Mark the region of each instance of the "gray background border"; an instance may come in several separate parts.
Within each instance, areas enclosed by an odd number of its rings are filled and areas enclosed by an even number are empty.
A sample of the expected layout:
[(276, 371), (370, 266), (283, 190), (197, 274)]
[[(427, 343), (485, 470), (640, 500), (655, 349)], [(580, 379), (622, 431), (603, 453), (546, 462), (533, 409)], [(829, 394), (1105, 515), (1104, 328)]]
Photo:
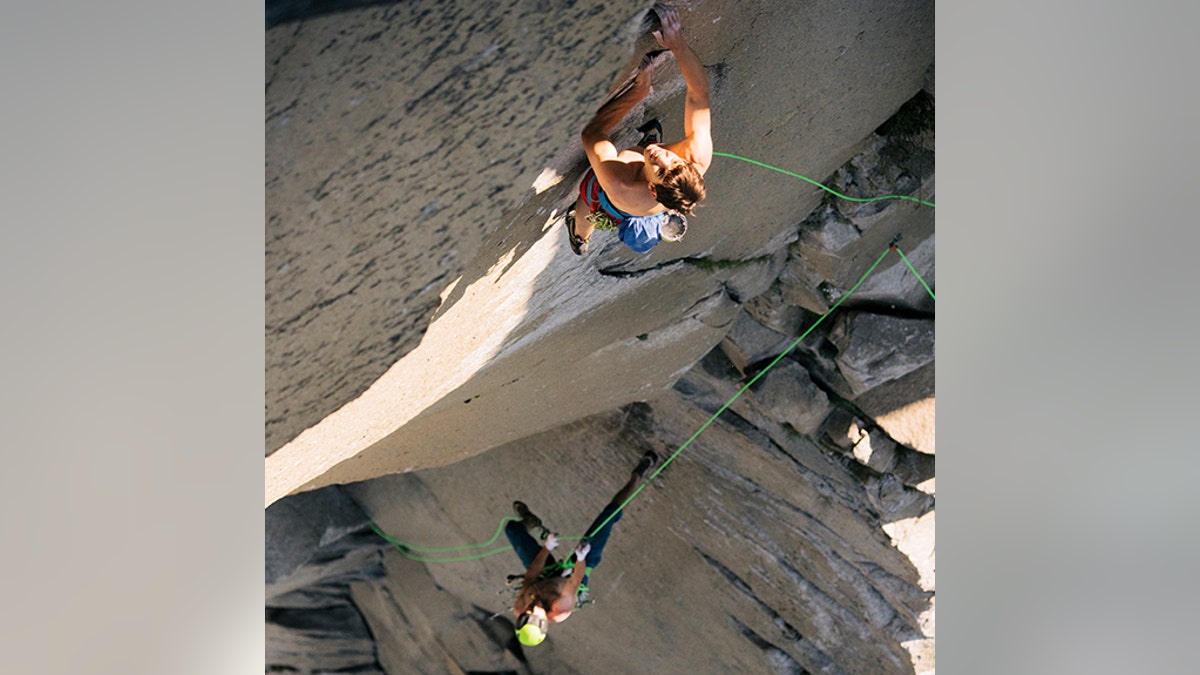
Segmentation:
[(0, 11), (0, 82), (4, 82), (2, 165), (3, 384), (3, 573), (6, 589), (0, 641), (4, 672), (233, 674), (263, 672), (263, 194), (263, 9), (252, 2), (184, 3), (6, 3)]
[(1195, 409), (1195, 327), (1190, 276), (1197, 237), (1194, 215), (1183, 204), (1197, 185), (1195, 75), (1198, 9), (1162, 3), (973, 3), (967, 8), (944, 1), (937, 12), (938, 278), (941, 292), (938, 321), (938, 666), (947, 673), (1190, 673), (1198, 560), (1194, 521), (1200, 501), (1193, 476), (1199, 459), (1187, 425)]

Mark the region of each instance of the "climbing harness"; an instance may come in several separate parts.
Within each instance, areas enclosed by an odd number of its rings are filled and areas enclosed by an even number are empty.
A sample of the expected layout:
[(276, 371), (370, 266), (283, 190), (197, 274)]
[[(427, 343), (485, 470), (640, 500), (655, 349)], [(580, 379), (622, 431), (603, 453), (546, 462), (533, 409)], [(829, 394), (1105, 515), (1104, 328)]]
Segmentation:
[[(757, 381), (789, 353), (846, 300), (868, 277), (890, 252), (896, 252), (932, 298), (936, 301), (936, 296), (898, 246), (901, 236), (899, 232), (891, 241), (886, 249), (851, 288), (770, 363), (744, 385), (691, 436), (645, 479), (638, 487), (612, 514), (584, 536), (558, 536), (559, 541), (590, 539), (619, 513), (681, 453), (731, 405), (739, 398)], [(479, 559), (511, 550), (512, 546), (505, 546), (476, 554), (447, 557), (428, 557), (413, 555), (412, 552), (429, 553), (442, 553), (485, 548), (494, 544), (499, 537), (506, 522), (520, 520), (510, 516), (504, 516), (493, 538), (483, 543), (440, 548), (422, 548), (396, 540), (385, 533), (372, 521), (371, 526), (375, 532), (389, 542), (403, 555), (418, 562), (453, 562)], [(809, 182), (843, 199), (858, 202), (867, 202), (888, 199), (901, 199), (913, 201), (934, 208), (934, 203), (909, 196), (901, 195), (890, 195), (867, 198), (856, 198), (843, 195), (807, 177), (754, 160), (727, 153), (713, 152), (714, 155), (736, 159), (777, 171)], [(565, 566), (563, 561), (557, 561), (553, 564), (560, 572)], [(580, 586), (586, 603), (587, 589)]]
[[(557, 560), (553, 563), (546, 565), (538, 575), (536, 580), (539, 581), (556, 576), (568, 576), (573, 572), (576, 562), (569, 558), (565, 560)], [(511, 595), (511, 599), (515, 601), (523, 586), (524, 573), (508, 575), (506, 579), (506, 590), (500, 591), (501, 596), (506, 593)], [(576, 596), (576, 609), (592, 605), (596, 601), (590, 597), (590, 589), (585, 584), (581, 584), (577, 587)], [(593, 568), (585, 568), (585, 578), (592, 574)]]

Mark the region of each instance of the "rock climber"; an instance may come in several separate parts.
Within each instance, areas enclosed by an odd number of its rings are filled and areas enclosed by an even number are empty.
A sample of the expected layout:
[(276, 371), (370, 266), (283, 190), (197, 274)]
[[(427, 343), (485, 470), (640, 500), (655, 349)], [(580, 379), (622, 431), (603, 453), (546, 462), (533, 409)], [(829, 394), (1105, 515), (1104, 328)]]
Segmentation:
[(579, 200), (566, 212), (565, 223), (571, 249), (577, 255), (585, 254), (594, 229), (616, 229), (619, 239), (637, 253), (647, 252), (661, 240), (678, 241), (686, 229), (686, 218), (705, 196), (703, 176), (712, 162), (709, 90), (703, 65), (684, 37), (676, 9), (656, 2), (649, 18), (657, 17), (658, 30), (651, 31), (660, 46), (673, 52), (686, 85), (683, 125), (685, 138), (672, 143), (661, 144), (661, 126), (652, 121), (638, 130), (645, 132), (655, 124), (659, 134), (647, 134), (640, 145), (618, 151), (608, 135), (649, 92), (656, 51), (642, 59), (632, 83), (602, 106), (580, 134), (590, 167), (581, 181)]
[[(522, 644), (534, 647), (544, 641), (549, 624), (564, 621), (588, 595), (587, 583), (591, 573), (598, 565), (614, 524), (622, 517), (621, 506), (633, 493), (646, 471), (658, 462), (657, 454), (648, 450), (633, 471), (628, 481), (597, 516), (587, 530), (591, 537), (581, 541), (566, 561), (556, 561), (551, 553), (558, 545), (558, 536), (544, 527), (541, 520), (520, 501), (514, 502), (514, 509), (521, 520), (509, 522), (505, 528), (506, 535), (526, 569), (513, 609), (517, 637)], [(535, 534), (545, 542), (541, 544), (534, 538)]]

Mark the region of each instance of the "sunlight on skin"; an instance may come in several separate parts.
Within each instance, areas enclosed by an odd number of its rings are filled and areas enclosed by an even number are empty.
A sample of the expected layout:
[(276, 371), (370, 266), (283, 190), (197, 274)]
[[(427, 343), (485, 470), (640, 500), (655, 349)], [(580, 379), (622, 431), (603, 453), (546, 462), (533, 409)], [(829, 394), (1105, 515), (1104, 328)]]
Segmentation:
[[(321, 477), (333, 468), (355, 458), (435, 405), (494, 361), (502, 359), (612, 300), (612, 294), (603, 292), (610, 284), (633, 296), (641, 285), (654, 283), (655, 274), (635, 280), (595, 279), (595, 269), (564, 253), (564, 233), (555, 229), (562, 211), (554, 209), (542, 227), (542, 236), (521, 253), (516, 245), (498, 257), (485, 273), (464, 290), (454, 304), (430, 324), (419, 345), (399, 360), (358, 397), (310, 427), (266, 458), (266, 505), (290, 493), (322, 484)], [(681, 73), (663, 73), (641, 106), (654, 105), (686, 89)], [(566, 177), (554, 168), (544, 167), (531, 186), (537, 195), (562, 182)], [(555, 283), (538, 291), (540, 296), (531, 319), (528, 304), (538, 281), (553, 263), (558, 269), (548, 272)], [(443, 307), (462, 280), (458, 278), (440, 295)], [(390, 457), (389, 462), (416, 460), (422, 467), (430, 465), (426, 457)]]
[[(487, 271), (455, 280), (455, 299), (446, 291), (440, 314), (431, 322), (419, 345), (395, 363), (361, 395), (300, 434), (265, 459), (266, 505), (292, 493), (397, 472), (445, 465), (486, 449), (480, 443), (497, 443), (530, 432), (528, 425), (513, 427), (508, 418), (495, 420), (472, 437), (472, 417), (502, 414), (507, 405), (537, 403), (540, 390), (563, 376), (584, 378), (607, 372), (614, 382), (597, 384), (596, 401), (585, 401), (582, 407), (622, 405), (632, 394), (622, 382), (640, 382), (639, 391), (652, 391), (690, 365), (688, 345), (715, 343), (714, 327), (695, 314), (722, 310), (725, 296), (706, 290), (694, 291), (713, 300), (691, 308), (690, 314), (672, 319), (673, 306), (666, 289), (678, 289), (680, 269), (660, 270), (630, 278), (600, 275), (593, 265), (583, 264), (566, 248), (562, 221), (552, 210), (539, 235), (532, 225), (532, 240), (518, 240), (487, 258)], [(451, 400), (450, 394), (478, 378), (485, 400), (473, 405), (467, 418), (458, 410), (478, 397)], [(543, 405), (550, 421), (571, 419), (581, 410), (575, 403), (557, 399)], [(707, 290), (708, 275), (683, 271), (682, 276)], [(641, 310), (626, 319), (618, 309), (622, 299)], [(625, 347), (616, 363), (610, 355), (613, 342)], [(448, 422), (462, 425), (436, 432), (436, 425)], [(649, 334), (649, 339), (631, 338), (628, 334)], [(501, 387), (515, 386), (497, 397)], [(662, 343), (672, 337), (673, 349)]]

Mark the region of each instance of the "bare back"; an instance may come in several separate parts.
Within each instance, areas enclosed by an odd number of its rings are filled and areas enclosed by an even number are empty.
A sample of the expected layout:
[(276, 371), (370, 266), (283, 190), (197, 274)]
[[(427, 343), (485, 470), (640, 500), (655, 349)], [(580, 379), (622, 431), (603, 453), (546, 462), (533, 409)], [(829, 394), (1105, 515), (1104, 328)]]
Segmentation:
[(633, 216), (644, 216), (665, 211), (666, 207), (657, 201), (647, 188), (647, 183), (643, 176), (645, 161), (640, 148), (633, 147), (622, 150), (614, 157), (603, 162), (604, 172), (597, 171), (597, 176), (607, 196), (614, 206)]
[(560, 622), (569, 617), (575, 607), (576, 601), (576, 595), (573, 588), (566, 592), (570, 582), (570, 578), (559, 576), (551, 576), (522, 586), (520, 597), (514, 607), (514, 614), (519, 615), (532, 605), (535, 599), (541, 599), (547, 608), (547, 619), (553, 622)]

